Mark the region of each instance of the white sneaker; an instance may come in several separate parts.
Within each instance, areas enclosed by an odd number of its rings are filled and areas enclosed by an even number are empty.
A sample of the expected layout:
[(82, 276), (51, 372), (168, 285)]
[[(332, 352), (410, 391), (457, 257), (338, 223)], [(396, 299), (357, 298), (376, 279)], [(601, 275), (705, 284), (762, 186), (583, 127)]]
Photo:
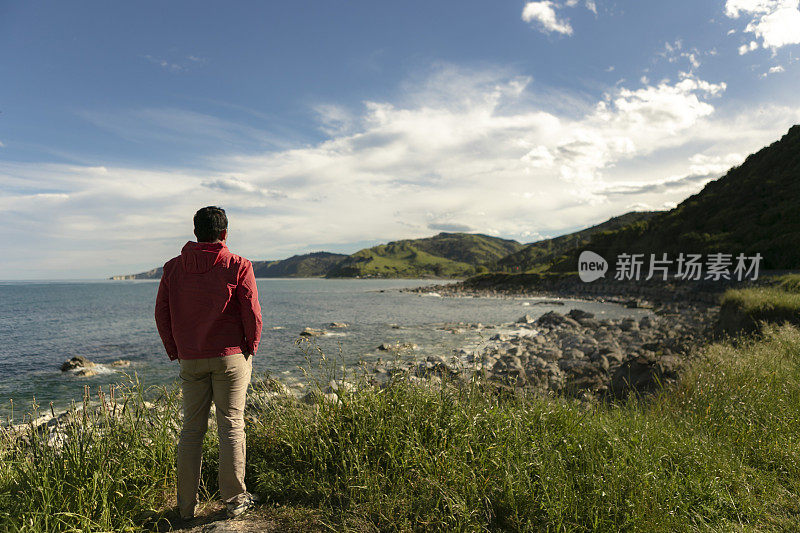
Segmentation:
[(241, 515), (255, 506), (260, 500), (258, 497), (250, 493), (247, 493), (245, 498), (238, 503), (227, 503), (226, 505), (228, 518), (235, 518)]

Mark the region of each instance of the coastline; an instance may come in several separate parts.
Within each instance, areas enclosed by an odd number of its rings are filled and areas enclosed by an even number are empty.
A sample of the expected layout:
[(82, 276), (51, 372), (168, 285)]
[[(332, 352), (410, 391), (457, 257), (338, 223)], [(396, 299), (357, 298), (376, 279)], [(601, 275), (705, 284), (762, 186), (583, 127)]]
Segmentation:
[[(646, 393), (678, 380), (693, 349), (713, 339), (720, 308), (703, 302), (677, 303), (654, 302), (629, 295), (609, 295), (601, 294), (577, 296), (572, 292), (494, 290), (469, 287), (460, 282), (389, 290), (417, 294), (436, 294), (444, 298), (499, 298), (508, 299), (545, 298), (520, 307), (520, 317), (513, 322), (486, 324), (478, 322), (442, 323), (435, 328), (454, 333), (472, 332), (478, 340), (469, 340), (450, 352), (437, 355), (416, 354), (410, 342), (385, 343), (378, 348), (380, 356), (361, 359), (367, 383), (383, 388), (399, 376), (406, 376), (415, 384), (438, 383), (443, 379), (462, 384), (478, 375), (498, 387), (542, 394), (560, 394), (586, 400), (624, 398), (631, 392)], [(275, 395), (286, 393), (310, 404), (320, 393), (333, 402), (337, 399), (337, 385), (326, 382), (318, 391), (291, 382), (283, 383), (279, 377), (270, 379)], [(569, 305), (569, 301), (613, 303), (632, 309), (647, 310), (648, 314), (640, 318), (597, 318), (593, 314)], [(60, 409), (35, 419), (33, 426), (53, 425), (71, 409)], [(536, 318), (529, 315), (541, 305), (558, 306), (561, 311), (550, 311)], [(31, 426), (31, 419), (19, 424), (6, 425), (7, 429)]]
[[(577, 476), (589, 476), (598, 482), (574, 493), (577, 502), (592, 501), (598, 490), (621, 500), (630, 497), (628, 481), (616, 486), (613, 481), (634, 479), (651, 491), (635, 491), (644, 507), (652, 490), (656, 500), (686, 493), (677, 489), (687, 483), (715, 483), (721, 471), (734, 480), (755, 471), (734, 461), (744, 449), (770, 457), (773, 448), (750, 436), (748, 420), (726, 418), (731, 405), (764, 411), (775, 423), (770, 430), (792, 440), (792, 411), (775, 420), (786, 395), (757, 380), (753, 389), (752, 373), (766, 364), (796, 352), (798, 332), (788, 326), (741, 350), (718, 342), (701, 351), (693, 349), (711, 339), (719, 307), (697, 304), (638, 302), (635, 318), (598, 318), (549, 292), (549, 300), (522, 302), (521, 309), (531, 311), (541, 302), (561, 309), (498, 324), (462, 323), (440, 324), (439, 329), (473, 331), (482, 339), (446, 355), (404, 362), (398, 357), (409, 345), (385, 345), (388, 363), (364, 366), (365, 374), (342, 375), (335, 359), (328, 359), (331, 380), (315, 382), (316, 388), (299, 397), (277, 379), (254, 379), (244, 416), (248, 427), (248, 455), (255, 457), (254, 490), (283, 506), (262, 506), (244, 520), (256, 529), (287, 515), (308, 525), (337, 513), (336, 503), (315, 515), (300, 496), (309, 486), (333, 497), (366, 498), (362, 488), (391, 472), (393, 484), (376, 486), (374, 506), (399, 501), (420, 488), (413, 473), (439, 467), (448, 480), (465, 471), (480, 473), (478, 478), (467, 476), (457, 485), (493, 501), (506, 501), (497, 484), (484, 485), (480, 480), (513, 480), (518, 494), (531, 494), (532, 501), (541, 501), (542, 490), (555, 498)], [(179, 390), (167, 389), (158, 397), (144, 396), (134, 388), (124, 395), (105, 391), (77, 406), (76, 412), (43, 417), (20, 428), (16, 435), (0, 430), (12, 454), (43, 449), (42, 459), (50, 464), (76, 453), (75, 441), (92, 450), (94, 460), (104, 461), (123, 445), (138, 458), (155, 445), (160, 450), (155, 462), (130, 466), (126, 479), (139, 479), (143, 468), (151, 469), (169, 487), (175, 440), (179, 431)], [(199, 532), (222, 519), (218, 502), (209, 500), (200, 505), (198, 520), (182, 531)], [(172, 501), (155, 494), (148, 520), (177, 527)], [(706, 473), (690, 460), (687, 471), (676, 477), (672, 465), (688, 456), (720, 467)], [(640, 403), (622, 401), (633, 393), (645, 396), (683, 378), (682, 382)], [(531, 298), (531, 294), (472, 292), (465, 297)], [(125, 516), (141, 525), (142, 514), (127, 510)], [(758, 484), (753, 482), (735, 496), (743, 498)], [(789, 365), (768, 366), (768, 370), (788, 373)], [(775, 393), (770, 404), (759, 403), (769, 391)], [(532, 472), (539, 477), (528, 483), (521, 472)], [(762, 468), (757, 475), (768, 478), (773, 472)], [(120, 480), (109, 476), (104, 482), (112, 486)], [(431, 496), (425, 492), (414, 501), (427, 501)], [(409, 291), (435, 292), (433, 286)], [(441, 516), (434, 506), (431, 517)], [(293, 490), (287, 500), (286, 484)]]

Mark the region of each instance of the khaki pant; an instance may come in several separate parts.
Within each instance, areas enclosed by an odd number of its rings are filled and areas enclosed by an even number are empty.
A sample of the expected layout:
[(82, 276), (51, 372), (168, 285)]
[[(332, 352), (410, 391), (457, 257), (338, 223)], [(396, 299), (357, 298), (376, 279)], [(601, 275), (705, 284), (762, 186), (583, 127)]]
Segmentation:
[(212, 399), (216, 407), (219, 442), (219, 490), (221, 498), (227, 503), (240, 503), (247, 495), (244, 481), (246, 445), (243, 418), (247, 391), (252, 371), (252, 357), (245, 358), (241, 353), (228, 356), (190, 360), (180, 360), (182, 387), (184, 420), (177, 453), (177, 494), (179, 511), (183, 517), (193, 516), (199, 487), (202, 457), (202, 442), (208, 426), (209, 413)]

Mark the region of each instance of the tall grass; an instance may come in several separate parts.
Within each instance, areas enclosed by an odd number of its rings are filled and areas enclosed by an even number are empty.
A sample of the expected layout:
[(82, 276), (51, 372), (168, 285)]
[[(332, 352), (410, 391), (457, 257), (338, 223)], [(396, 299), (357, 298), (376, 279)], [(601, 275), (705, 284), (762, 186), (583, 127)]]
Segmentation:
[(711, 346), (680, 386), (649, 401), (632, 400), (623, 405), (588, 406), (560, 399), (495, 394), (479, 384), (463, 387), (420, 387), (402, 379), (382, 391), (367, 387), (342, 395), (340, 402), (321, 401), (307, 409), (287, 401), (265, 412), (250, 436), (250, 479), (269, 500), (291, 505), (315, 506), (326, 511), (334, 528), (366, 523), (381, 531), (472, 531), (495, 530), (532, 531), (598, 531), (775, 530), (800, 528), (800, 346), (800, 332), (789, 327), (771, 330), (768, 339), (737, 348), (724, 344)]
[[(567, 399), (529, 395), (496, 388), (478, 379), (466, 384), (419, 385), (403, 375), (381, 390), (360, 382), (355, 388), (339, 387), (338, 399), (320, 394), (309, 405), (258, 384), (250, 397), (247, 482), (269, 502), (300, 510), (312, 508), (333, 530), (392, 531), (787, 531), (800, 530), (800, 330), (792, 326), (770, 327), (761, 338), (734, 345), (719, 343), (705, 348), (679, 385), (648, 399), (631, 399), (623, 404), (585, 404)], [(99, 417), (90, 424), (76, 424), (64, 446), (46, 448), (36, 433), (27, 444), (6, 437), (0, 455), (0, 529), (31, 531), (89, 531), (138, 529), (162, 516), (174, 491), (173, 464), (177, 409), (174, 395), (167, 394), (166, 410), (150, 410), (134, 390), (124, 415), (89, 409), (86, 415)], [(217, 485), (213, 452), (204, 463), (206, 486)], [(210, 436), (208, 453), (217, 447)]]
[(784, 284), (791, 289), (792, 280), (784, 280), (780, 285), (763, 287), (739, 289), (730, 289), (725, 292), (721, 300), (720, 325), (724, 331), (735, 334), (741, 332), (747, 333), (757, 331), (762, 323), (780, 323), (787, 322), (800, 325), (800, 292), (794, 292), (783, 288)]
[(778, 287), (782, 290), (788, 292), (796, 293), (800, 293), (800, 274), (785, 274), (774, 279)]
[[(21, 434), (14, 435), (6, 428), (0, 441), (0, 522), (2, 531), (121, 531), (136, 530), (159, 518), (166, 497), (174, 490), (173, 450), (176, 437), (179, 404), (176, 391), (161, 390), (157, 408), (145, 400), (145, 390), (135, 381), (131, 386), (111, 388), (106, 395), (101, 388), (94, 399), (86, 389), (82, 405), (75, 406), (53, 426), (57, 431), (51, 435), (45, 427), (36, 428), (30, 421)], [(39, 408), (33, 405), (33, 418), (38, 418)]]

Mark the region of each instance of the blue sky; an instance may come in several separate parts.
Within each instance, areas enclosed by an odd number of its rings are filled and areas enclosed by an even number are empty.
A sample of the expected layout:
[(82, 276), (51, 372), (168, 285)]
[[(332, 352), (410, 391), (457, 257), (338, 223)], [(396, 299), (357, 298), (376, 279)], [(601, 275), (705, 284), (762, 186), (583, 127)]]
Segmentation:
[(591, 0), (418, 2), (346, 1), (238, 2), (0, 2), (0, 212), (9, 225), (0, 264), (0, 279), (101, 277), (151, 268), (172, 257), (191, 236), (191, 216), (198, 207), (215, 203), (227, 209), (231, 223), (230, 248), (253, 259), (274, 259), (318, 249), (350, 253), (371, 244), (450, 231), (475, 231), (527, 242), (581, 228), (633, 209), (668, 209), (800, 121), (800, 11), (797, 0), (741, 0), (652, 2)]

